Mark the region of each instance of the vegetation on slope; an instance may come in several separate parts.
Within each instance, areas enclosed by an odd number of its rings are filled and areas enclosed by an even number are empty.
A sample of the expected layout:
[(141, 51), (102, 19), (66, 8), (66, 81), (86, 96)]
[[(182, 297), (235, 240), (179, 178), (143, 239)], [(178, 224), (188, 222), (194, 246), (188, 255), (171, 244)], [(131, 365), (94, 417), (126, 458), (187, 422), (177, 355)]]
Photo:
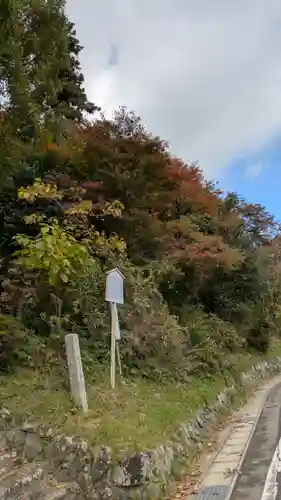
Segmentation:
[[(0, 368), (3, 388), (12, 386), (24, 369), (65, 374), (64, 337), (66, 333), (79, 333), (85, 369), (91, 380), (104, 378), (109, 362), (109, 312), (104, 299), (105, 272), (117, 265), (126, 277), (126, 303), (120, 310), (122, 336), (121, 355), (128, 391), (122, 390), (122, 407), (130, 405), (137, 386), (158, 388), (166, 384), (175, 384), (174, 401), (181, 400), (183, 384), (193, 384), (196, 377), (211, 376), (231, 370), (238, 356), (269, 351), (272, 339), (280, 336), (280, 228), (273, 216), (258, 204), (249, 204), (236, 193), (222, 194), (215, 184), (206, 181), (200, 168), (173, 156), (165, 142), (147, 131), (137, 116), (122, 107), (109, 119), (93, 114), (98, 107), (88, 102), (84, 89), (78, 56), (81, 49), (73, 25), (66, 17), (62, 0), (45, 1), (41, 0), (4, 0), (0, 7), (2, 24), (0, 34), (0, 249), (1, 278), (0, 299)], [(167, 412), (173, 403), (167, 398)], [(162, 405), (160, 419), (166, 415)]]

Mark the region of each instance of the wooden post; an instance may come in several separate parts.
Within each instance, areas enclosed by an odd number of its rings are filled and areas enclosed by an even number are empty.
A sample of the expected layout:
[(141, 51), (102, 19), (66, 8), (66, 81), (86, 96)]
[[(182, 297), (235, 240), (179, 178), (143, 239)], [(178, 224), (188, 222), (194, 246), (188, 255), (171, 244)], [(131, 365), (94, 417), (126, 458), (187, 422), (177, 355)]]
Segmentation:
[(76, 406), (80, 408), (85, 412), (89, 411), (88, 410), (88, 405), (86, 392), (85, 387), (84, 375), (83, 370), (80, 351), (79, 340), (77, 334), (69, 334), (65, 336), (66, 351), (68, 367), (70, 383), (71, 391), (73, 400)]

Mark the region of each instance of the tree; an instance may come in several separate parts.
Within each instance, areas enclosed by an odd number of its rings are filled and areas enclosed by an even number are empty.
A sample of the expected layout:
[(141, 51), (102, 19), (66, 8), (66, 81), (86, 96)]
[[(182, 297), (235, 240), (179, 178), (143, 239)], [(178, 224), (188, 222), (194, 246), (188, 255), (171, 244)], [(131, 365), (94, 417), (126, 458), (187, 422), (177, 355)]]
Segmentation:
[(1, 97), (0, 102), (1, 108), (6, 110), (14, 124), (14, 133), (19, 133), (23, 139), (33, 138), (38, 128), (44, 124), (54, 128), (54, 132), (56, 136), (62, 125), (58, 122), (65, 119), (81, 120), (84, 111), (92, 113), (97, 107), (88, 102), (85, 92), (82, 86), (83, 82), (78, 56), (82, 48), (76, 38), (73, 23), (69, 22), (64, 11), (64, 0), (2, 0), (0, 7), (0, 87)]
[(234, 193), (228, 193), (221, 204), (220, 212), (221, 218), (221, 233), (229, 243), (238, 246), (245, 251), (254, 251), (270, 242), (280, 230), (280, 225), (277, 223), (272, 214), (268, 213), (264, 206), (257, 204), (249, 204), (241, 197)]
[(60, 87), (56, 95), (54, 102), (50, 104), (53, 111), (63, 117), (68, 119), (81, 121), (83, 118), (83, 112), (92, 114), (101, 108), (88, 101), (85, 90), (82, 86), (84, 81), (84, 77), (81, 71), (79, 59), (79, 55), (83, 47), (79, 44), (74, 27), (74, 23), (67, 20), (65, 14), (61, 14), (65, 23), (67, 31), (67, 42), (68, 56), (60, 63), (58, 70), (58, 77), (61, 83)]

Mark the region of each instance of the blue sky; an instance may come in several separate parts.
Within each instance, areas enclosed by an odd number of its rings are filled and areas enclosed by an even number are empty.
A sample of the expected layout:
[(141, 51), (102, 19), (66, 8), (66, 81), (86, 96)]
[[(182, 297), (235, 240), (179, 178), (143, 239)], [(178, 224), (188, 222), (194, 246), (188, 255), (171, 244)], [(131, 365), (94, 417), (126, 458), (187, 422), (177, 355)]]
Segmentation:
[(250, 202), (257, 203), (264, 205), (270, 213), (274, 214), (277, 219), (281, 222), (281, 139), (275, 141), (262, 151), (246, 155), (231, 162), (225, 169), (220, 177), (220, 185), (223, 189), (236, 191), (244, 197)]

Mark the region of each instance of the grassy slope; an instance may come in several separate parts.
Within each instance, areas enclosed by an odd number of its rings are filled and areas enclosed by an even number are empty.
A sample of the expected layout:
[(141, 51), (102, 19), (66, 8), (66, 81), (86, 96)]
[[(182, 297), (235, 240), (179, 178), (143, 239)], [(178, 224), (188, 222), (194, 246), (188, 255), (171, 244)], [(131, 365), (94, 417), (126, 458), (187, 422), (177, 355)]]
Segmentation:
[[(94, 444), (110, 444), (116, 451), (121, 452), (130, 449), (150, 449), (164, 442), (180, 423), (193, 415), (197, 408), (213, 400), (215, 396), (225, 385), (225, 380), (222, 376), (203, 378), (191, 378), (189, 382), (184, 384), (166, 383), (161, 384), (141, 379), (128, 380), (124, 385), (118, 384), (115, 392), (109, 390), (108, 374), (99, 374), (99, 381), (87, 380), (87, 390), (90, 409), (86, 416), (75, 410), (71, 403), (66, 382), (53, 373), (48, 375), (29, 370), (20, 370), (18, 374), (11, 376), (0, 376), (0, 406), (4, 405), (12, 411), (15, 416), (22, 417), (28, 417), (31, 421), (44, 424), (64, 432), (69, 435), (79, 435), (84, 437)], [(240, 357), (236, 371), (245, 371), (254, 363), (261, 359), (255, 356)], [(281, 354), (281, 348), (275, 346), (267, 356), (271, 357)]]

